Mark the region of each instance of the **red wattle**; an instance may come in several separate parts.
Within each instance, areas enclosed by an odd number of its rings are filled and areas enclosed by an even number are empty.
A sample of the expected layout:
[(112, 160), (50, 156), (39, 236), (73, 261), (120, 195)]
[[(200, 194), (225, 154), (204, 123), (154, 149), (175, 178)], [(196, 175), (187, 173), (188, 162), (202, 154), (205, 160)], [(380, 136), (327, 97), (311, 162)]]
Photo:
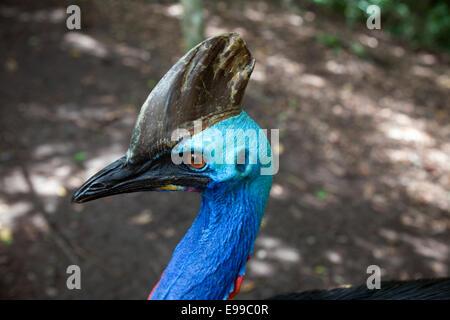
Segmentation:
[(230, 293), (228, 298), (227, 299), (227, 300), (231, 300), (239, 293), (241, 285), (243, 281), (244, 277), (244, 275), (241, 275), (237, 277), (235, 281), (234, 290)]
[(164, 272), (163, 272), (159, 280), (155, 286), (154, 286), (149, 295), (147, 299), (148, 300), (150, 300), (155, 290), (158, 286), (164, 274)]
[[(231, 300), (239, 293), (242, 283), (244, 279), (245, 274), (237, 276), (237, 277), (235, 281), (234, 290), (231, 292), (230, 293), (228, 298), (227, 299), (227, 300)], [(251, 255), (250, 254), (247, 258), (247, 262), (250, 259)]]

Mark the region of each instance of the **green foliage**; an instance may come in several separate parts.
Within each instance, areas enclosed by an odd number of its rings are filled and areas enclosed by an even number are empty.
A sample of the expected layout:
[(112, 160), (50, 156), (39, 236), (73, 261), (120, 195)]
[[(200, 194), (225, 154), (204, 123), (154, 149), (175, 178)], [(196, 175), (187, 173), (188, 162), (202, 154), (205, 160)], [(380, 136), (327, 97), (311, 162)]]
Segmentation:
[(367, 56), (367, 52), (365, 47), (361, 44), (357, 42), (354, 42), (350, 44), (349, 48), (352, 53), (361, 58), (366, 58)]
[(289, 99), (288, 104), (288, 106), (292, 109), (297, 110), (295, 109), (299, 109), (300, 105), (301, 104), (297, 103), (299, 102), (293, 99)]
[(77, 153), (73, 155), (73, 160), (78, 163), (80, 163), (84, 162), (87, 158), (87, 153), (85, 152), (77, 152)]
[(333, 51), (337, 54), (339, 54), (344, 47), (344, 44), (342, 40), (339, 36), (332, 34), (321, 33), (316, 36), (317, 41), (323, 45), (329, 48), (333, 49)]
[(325, 200), (328, 196), (328, 192), (324, 190), (319, 190), (315, 192), (315, 197), (320, 200)]
[(314, 272), (319, 275), (323, 275), (327, 273), (327, 271), (325, 267), (321, 265), (318, 265), (314, 267)]
[(348, 25), (365, 24), (367, 17), (366, 10), (369, 5), (378, 5), (381, 10), (381, 28), (388, 31), (394, 35), (407, 40), (414, 46), (436, 46), (444, 49), (450, 51), (450, 4), (445, 0), (423, 0), (419, 1), (415, 0), (312, 0), (316, 5), (325, 9), (344, 16)]
[(317, 38), (319, 42), (326, 46), (330, 48), (337, 49), (341, 49), (342, 47), (342, 43), (341, 39), (337, 36), (332, 34), (330, 34), (320, 33)]
[(149, 89), (153, 89), (156, 85), (158, 82), (157, 80), (153, 79), (148, 79), (147, 82), (147, 86)]

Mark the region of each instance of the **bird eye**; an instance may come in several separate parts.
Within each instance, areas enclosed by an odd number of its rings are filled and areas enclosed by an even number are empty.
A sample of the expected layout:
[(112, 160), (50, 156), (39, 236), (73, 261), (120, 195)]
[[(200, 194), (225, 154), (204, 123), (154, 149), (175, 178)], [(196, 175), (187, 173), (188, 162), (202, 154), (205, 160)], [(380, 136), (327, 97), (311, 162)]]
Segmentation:
[(189, 165), (191, 167), (198, 170), (203, 168), (206, 166), (206, 162), (201, 153), (197, 153), (195, 152), (191, 154), (191, 157)]

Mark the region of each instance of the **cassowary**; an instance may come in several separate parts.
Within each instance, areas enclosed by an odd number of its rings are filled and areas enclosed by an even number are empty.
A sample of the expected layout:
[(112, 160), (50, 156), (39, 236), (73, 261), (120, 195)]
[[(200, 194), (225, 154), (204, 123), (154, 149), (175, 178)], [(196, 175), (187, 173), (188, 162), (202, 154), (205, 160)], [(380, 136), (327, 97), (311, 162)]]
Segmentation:
[[(141, 109), (126, 155), (111, 164), (93, 176), (74, 193), (73, 201), (80, 203), (111, 195), (140, 191), (179, 190), (201, 192), (202, 197), (200, 210), (196, 219), (174, 251), (173, 255), (160, 280), (152, 290), (149, 299), (231, 299), (238, 292), (245, 273), (246, 263), (251, 254), (270, 192), (274, 170), (274, 161), (266, 135), (261, 133), (260, 127), (242, 110), (241, 101), (254, 65), (254, 60), (245, 43), (240, 36), (233, 32), (205, 40), (187, 53), (170, 69), (151, 92)], [(399, 282), (389, 289), (371, 290), (363, 288), (338, 289), (327, 293), (322, 291), (280, 296), (276, 298), (391, 298), (441, 298), (450, 296), (450, 280), (429, 282)]]

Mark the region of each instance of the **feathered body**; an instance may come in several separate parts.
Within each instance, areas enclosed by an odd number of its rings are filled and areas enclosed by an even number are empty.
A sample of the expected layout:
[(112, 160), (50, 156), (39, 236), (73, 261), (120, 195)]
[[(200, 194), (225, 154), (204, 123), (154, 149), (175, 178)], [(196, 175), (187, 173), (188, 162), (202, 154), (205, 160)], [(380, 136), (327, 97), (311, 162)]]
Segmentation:
[(442, 279), (425, 279), (405, 281), (389, 281), (381, 282), (380, 289), (368, 289), (366, 285), (362, 285), (348, 288), (338, 288), (330, 290), (319, 290), (309, 291), (279, 295), (272, 298), (274, 300), (450, 300), (450, 278), (444, 278)]

